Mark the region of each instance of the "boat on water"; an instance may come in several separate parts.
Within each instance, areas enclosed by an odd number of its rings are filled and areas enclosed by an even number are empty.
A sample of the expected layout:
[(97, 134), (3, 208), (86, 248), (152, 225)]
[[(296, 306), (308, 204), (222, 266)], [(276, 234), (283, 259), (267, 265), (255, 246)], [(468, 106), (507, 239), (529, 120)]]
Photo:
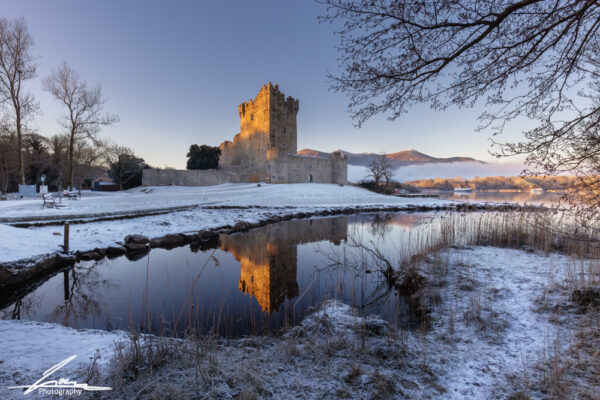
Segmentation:
[(454, 188), (454, 192), (457, 193), (472, 193), (473, 189), (469, 187), (456, 187), (458, 188)]
[(543, 188), (532, 188), (530, 191), (531, 193), (536, 194), (541, 194), (545, 191), (544, 190)]

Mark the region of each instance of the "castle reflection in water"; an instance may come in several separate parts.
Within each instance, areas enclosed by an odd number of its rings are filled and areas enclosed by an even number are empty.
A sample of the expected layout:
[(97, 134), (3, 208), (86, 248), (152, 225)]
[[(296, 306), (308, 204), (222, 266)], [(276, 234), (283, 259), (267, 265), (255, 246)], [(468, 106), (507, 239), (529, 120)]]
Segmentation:
[(291, 221), (270, 225), (241, 234), (227, 236), (221, 235), (221, 250), (232, 253), (236, 260), (240, 262), (241, 268), (239, 290), (256, 298), (263, 311), (267, 313), (276, 312), (278, 308), (286, 298), (290, 299), (299, 295), (299, 290), (296, 278), (297, 274), (297, 246), (301, 244), (327, 240), (337, 245), (347, 239), (348, 222), (347, 217), (343, 217)]

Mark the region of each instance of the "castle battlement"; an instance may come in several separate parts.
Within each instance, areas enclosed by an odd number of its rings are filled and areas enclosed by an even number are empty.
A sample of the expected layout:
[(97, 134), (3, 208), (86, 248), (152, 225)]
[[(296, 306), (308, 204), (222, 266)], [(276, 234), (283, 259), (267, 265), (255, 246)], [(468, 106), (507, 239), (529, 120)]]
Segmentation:
[(346, 181), (347, 160), (339, 154), (334, 155), (326, 162), (303, 157), (297, 154), (297, 115), (299, 108), (299, 101), (291, 96), (287, 96), (279, 89), (279, 85), (269, 82), (261, 87), (255, 98), (240, 104), (238, 110), (240, 121), (240, 133), (234, 136), (233, 141), (225, 141), (220, 146), (221, 151), (220, 166), (228, 169), (253, 168), (262, 179), (273, 182), (301, 181), (310, 182), (333, 182), (342, 183)]

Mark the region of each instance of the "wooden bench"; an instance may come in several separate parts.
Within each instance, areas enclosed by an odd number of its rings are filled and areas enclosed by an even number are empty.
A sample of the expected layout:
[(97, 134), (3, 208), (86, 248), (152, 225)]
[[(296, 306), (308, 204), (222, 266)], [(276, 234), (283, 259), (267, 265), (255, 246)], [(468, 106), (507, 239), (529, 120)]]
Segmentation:
[(43, 194), (43, 207), (54, 208), (56, 201), (55, 197), (50, 193), (46, 193), (48, 194)]
[(80, 192), (76, 191), (66, 191), (63, 196), (70, 200), (76, 200), (80, 198)]

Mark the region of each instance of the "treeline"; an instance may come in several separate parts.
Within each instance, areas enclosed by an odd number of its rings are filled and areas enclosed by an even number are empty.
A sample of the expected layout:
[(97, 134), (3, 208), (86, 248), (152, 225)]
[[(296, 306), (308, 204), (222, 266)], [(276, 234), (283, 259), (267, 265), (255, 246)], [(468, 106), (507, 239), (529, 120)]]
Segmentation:
[(91, 86), (80, 77), (78, 73), (65, 62), (58, 66), (42, 80), (42, 88), (61, 106), (63, 113), (57, 118), (62, 131), (50, 136), (41, 135), (31, 128), (31, 123), (41, 111), (38, 103), (27, 84), (36, 76), (39, 58), (33, 52), (33, 40), (24, 19), (0, 17), (0, 192), (18, 192), (20, 184), (40, 184), (43, 180), (52, 190), (89, 187), (93, 179), (106, 174), (123, 189), (141, 184), (142, 169), (147, 167), (143, 160), (135, 156), (131, 149), (109, 143), (98, 136), (102, 129), (117, 122), (118, 116), (102, 112), (105, 102), (100, 85)]
[(469, 187), (475, 190), (530, 190), (536, 188), (540, 188), (546, 190), (567, 190), (577, 186), (578, 178), (574, 176), (564, 176), (514, 177), (494, 176), (496, 177), (478, 177), (467, 180), (460, 177), (454, 178), (440, 178), (416, 180), (403, 182), (404, 184), (414, 188), (423, 189), (452, 190), (459, 187)]
[[(92, 180), (103, 175), (108, 175), (122, 190), (141, 185), (142, 170), (148, 167), (144, 160), (135, 156), (131, 150), (122, 146), (110, 145), (103, 142), (92, 143), (87, 141), (77, 141), (73, 147), (73, 185), (78, 188), (86, 189), (91, 187)], [(24, 171), (24, 179), (26, 184), (40, 184), (44, 175), (46, 185), (53, 191), (67, 187), (67, 179), (69, 167), (69, 135), (55, 135), (48, 137), (33, 133), (23, 134), (22, 148)], [(16, 142), (14, 133), (0, 132), (0, 192), (14, 192), (18, 190), (18, 160), (16, 156)]]

